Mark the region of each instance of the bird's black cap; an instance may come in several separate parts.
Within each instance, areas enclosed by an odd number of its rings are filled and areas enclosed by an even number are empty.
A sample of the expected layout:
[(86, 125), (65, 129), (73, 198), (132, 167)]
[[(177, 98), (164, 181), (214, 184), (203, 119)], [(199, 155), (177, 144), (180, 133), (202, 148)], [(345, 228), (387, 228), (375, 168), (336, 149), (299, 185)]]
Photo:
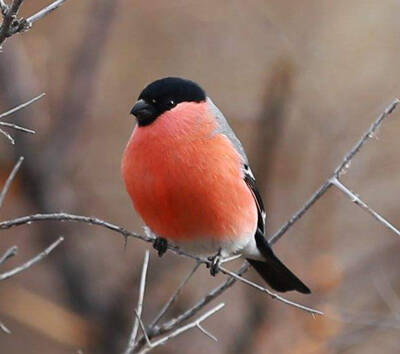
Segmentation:
[(189, 80), (176, 77), (169, 77), (157, 80), (148, 85), (140, 94), (137, 101), (131, 111), (131, 114), (135, 115), (138, 121), (138, 126), (145, 126), (150, 124), (154, 121), (163, 113), (171, 109), (181, 102), (201, 102), (206, 99), (206, 95), (203, 89), (196, 83)]

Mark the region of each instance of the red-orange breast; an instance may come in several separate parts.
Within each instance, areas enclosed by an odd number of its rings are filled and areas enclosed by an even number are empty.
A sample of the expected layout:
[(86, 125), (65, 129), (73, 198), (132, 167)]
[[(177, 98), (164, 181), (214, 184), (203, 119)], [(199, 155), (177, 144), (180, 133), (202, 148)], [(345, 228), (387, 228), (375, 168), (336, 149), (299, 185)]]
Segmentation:
[(199, 102), (182, 102), (172, 109), (161, 114), (151, 125), (142, 127), (136, 126), (124, 153), (122, 169), (127, 189), (137, 211), (151, 230), (160, 236), (177, 242), (209, 239), (221, 241), (248, 238), (254, 234), (257, 221), (257, 209), (252, 195), (243, 178), (243, 160), (228, 138), (218, 131), (219, 128), (207, 101)]

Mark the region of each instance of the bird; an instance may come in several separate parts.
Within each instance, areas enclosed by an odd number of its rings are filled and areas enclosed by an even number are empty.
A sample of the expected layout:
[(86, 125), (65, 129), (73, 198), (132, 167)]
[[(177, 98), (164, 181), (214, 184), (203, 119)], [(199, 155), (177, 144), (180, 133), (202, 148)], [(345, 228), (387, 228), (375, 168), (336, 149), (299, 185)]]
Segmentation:
[(136, 124), (123, 153), (121, 169), (126, 188), (135, 209), (151, 232), (157, 236), (153, 245), (160, 256), (164, 254), (170, 242), (185, 250), (201, 256), (208, 256), (211, 261), (210, 274), (216, 275), (220, 260), (233, 255), (239, 255), (245, 258), (271, 288), (279, 292), (293, 291), (308, 294), (312, 291), (291, 271), (276, 256), (265, 237), (266, 227), (266, 212), (243, 146), (229, 125), (228, 121), (199, 84), (187, 79), (176, 77), (165, 77), (148, 84), (142, 91), (130, 112), (136, 119)]

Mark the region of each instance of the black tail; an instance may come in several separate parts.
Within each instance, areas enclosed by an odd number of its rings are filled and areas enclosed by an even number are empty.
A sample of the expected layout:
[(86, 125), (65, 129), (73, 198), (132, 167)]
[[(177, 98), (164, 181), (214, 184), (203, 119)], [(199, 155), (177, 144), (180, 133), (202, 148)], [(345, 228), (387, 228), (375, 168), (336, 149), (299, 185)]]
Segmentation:
[(262, 235), (256, 235), (257, 247), (265, 258), (265, 261), (262, 261), (247, 259), (248, 261), (254, 268), (273, 289), (280, 292), (284, 292), (294, 290), (306, 294), (311, 293), (310, 289), (298, 278), (276, 257), (268, 243)]

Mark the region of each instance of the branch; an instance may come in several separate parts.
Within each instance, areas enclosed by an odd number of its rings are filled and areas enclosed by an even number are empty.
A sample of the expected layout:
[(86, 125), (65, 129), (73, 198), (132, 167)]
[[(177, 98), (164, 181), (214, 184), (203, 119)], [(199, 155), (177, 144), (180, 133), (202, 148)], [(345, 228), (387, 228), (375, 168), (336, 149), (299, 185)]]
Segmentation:
[(383, 217), (375, 211), (364, 202), (353, 192), (344, 185), (335, 177), (330, 180), (331, 184), (338, 188), (341, 191), (352, 200), (352, 202), (359, 206), (365, 210), (386, 227), (392, 231), (399, 236), (400, 236), (400, 231), (397, 229)]
[[(129, 231), (121, 227), (99, 219), (90, 217), (74, 215), (65, 213), (58, 213), (53, 214), (37, 214), (0, 222), (0, 230), (10, 228), (16, 226), (38, 221), (47, 221), (51, 220), (56, 221), (77, 221), (101, 226), (121, 234), (125, 237), (134, 237), (147, 242), (153, 242), (155, 238), (153, 237), (136, 234)], [(274, 298), (285, 303), (306, 311), (317, 314), (321, 314), (320, 311), (314, 310), (299, 304), (296, 304), (273, 293), (259, 285), (252, 283), (252, 286), (267, 293)], [(176, 246), (168, 244), (168, 249), (179, 255), (187, 257), (196, 260), (200, 263), (209, 265), (211, 264), (210, 260), (191, 254), (182, 250)], [(250, 285), (251, 282), (227, 270), (220, 266), (219, 269), (223, 274), (233, 277), (240, 281)]]
[(219, 269), (221, 272), (234, 278), (260, 291), (266, 293), (273, 298), (286, 304), (305, 311), (310, 313), (312, 314), (323, 315), (324, 313), (320, 311), (304, 306), (286, 299), (281, 296), (274, 293), (267, 289), (236, 274), (220, 266)]
[(89, 217), (76, 215), (65, 213), (51, 213), (49, 214), (35, 214), (14, 219), (0, 222), (0, 230), (10, 229), (10, 228), (27, 224), (34, 222), (51, 221), (57, 221), (61, 222), (65, 221), (86, 223), (103, 227), (118, 233), (125, 237), (134, 237), (142, 240), (148, 242), (153, 242), (154, 238), (147, 236), (134, 233), (131, 232), (122, 227), (116, 225), (94, 217)]
[[(0, 208), (2, 207), (4, 200), (13, 181), (24, 159), (23, 157), (20, 157), (18, 161), (15, 165), (7, 179), (1, 192), (0, 193)], [(1, 261), (0, 263), (1, 265)]]
[(208, 333), (201, 325), (201, 323), (214, 314), (219, 311), (224, 307), (224, 303), (220, 303), (220, 304), (204, 314), (194, 321), (184, 326), (179, 328), (175, 331), (168, 335), (154, 342), (147, 342), (146, 346), (138, 354), (144, 354), (157, 347), (164, 344), (171, 339), (195, 327), (199, 328), (203, 333), (215, 340), (217, 339)]
[(35, 14), (26, 19), (27, 23), (28, 22), (30, 28), (36, 21), (37, 21), (41, 19), (49, 14), (55, 10), (62, 5), (67, 0), (58, 0), (54, 2), (41, 10)]
[(8, 259), (13, 257), (17, 254), (17, 250), (18, 250), (17, 246), (11, 246), (0, 258), (0, 266), (4, 264)]
[(18, 11), (24, 0), (14, 0), (11, 6), (6, 12), (3, 18), (3, 22), (0, 28), (0, 48), (3, 43), (7, 37), (11, 36), (13, 31), (18, 31), (20, 26), (20, 23), (16, 18)]
[(6, 122), (1, 122), (0, 120), (0, 126), (4, 126), (10, 128), (12, 128), (19, 131), (27, 133), (33, 134), (37, 133), (35, 131), (18, 125), (12, 123)]
[[(29, 101), (18, 106), (4, 113), (0, 114), (0, 119), (4, 118), (26, 107), (40, 99), (46, 95), (43, 92), (42, 94), (34, 98)], [(0, 121), (0, 126), (2, 126), (15, 129), (15, 130), (24, 132), (26, 133), (35, 134), (35, 131), (12, 123)], [(15, 140), (14, 139), (11, 135), (0, 128), (0, 133), (4, 135), (13, 145), (15, 144)]]
[(44, 97), (47, 94), (43, 93), (39, 95), (30, 100), (15, 107), (4, 113), (0, 114), (0, 119), (4, 118), (10, 115), (27, 107), (37, 101)]
[(135, 310), (135, 319), (134, 323), (128, 344), (128, 345), (124, 353), (128, 354), (132, 353), (134, 348), (137, 334), (139, 326), (141, 320), (141, 316), (143, 307), (143, 303), (145, 288), (147, 271), (148, 267), (149, 259), (149, 251), (146, 249), (143, 265), (141, 277), (139, 290), (139, 294), (137, 306)]
[(386, 117), (390, 115), (400, 101), (396, 98), (380, 115), (376, 120), (364, 134), (361, 138), (344, 158), (342, 163), (334, 170), (333, 175), (329, 177), (305, 204), (302, 208), (291, 217), (289, 221), (282, 226), (275, 234), (270, 237), (269, 242), (271, 245), (278, 241), (287, 231), (293, 224), (297, 222), (318, 199), (333, 185), (332, 182), (333, 179), (338, 179), (343, 172), (348, 168), (351, 161), (367, 141), (369, 139), (373, 136), (376, 131), (381, 125)]
[(15, 141), (13, 137), (8, 133), (1, 129), (0, 128), (0, 133), (4, 135), (10, 142), (13, 146), (15, 143)]
[(0, 47), (4, 42), (7, 38), (17, 33), (26, 31), (30, 29), (35, 22), (41, 19), (62, 5), (66, 0), (58, 0), (31, 16), (27, 19), (17, 19), (17, 15), (18, 11), (22, 4), (24, 0), (14, 0), (12, 6), (8, 10), (8, 6), (1, 0), (0, 4), (3, 15), (3, 22), (0, 28)]
[(0, 330), (1, 330), (7, 334), (11, 334), (11, 332), (0, 320)]
[(63, 237), (60, 237), (46, 249), (33, 258), (28, 261), (20, 266), (13, 269), (7, 272), (1, 273), (0, 276), (0, 281), (7, 279), (31, 267), (35, 264), (40, 261), (52, 252), (64, 239)]
[(196, 264), (189, 274), (186, 276), (177, 289), (164, 306), (159, 313), (152, 322), (149, 327), (154, 328), (160, 320), (165, 314), (168, 310), (175, 302), (178, 297), (181, 293), (184, 287), (198, 269), (200, 265), (200, 263), (196, 263)]

